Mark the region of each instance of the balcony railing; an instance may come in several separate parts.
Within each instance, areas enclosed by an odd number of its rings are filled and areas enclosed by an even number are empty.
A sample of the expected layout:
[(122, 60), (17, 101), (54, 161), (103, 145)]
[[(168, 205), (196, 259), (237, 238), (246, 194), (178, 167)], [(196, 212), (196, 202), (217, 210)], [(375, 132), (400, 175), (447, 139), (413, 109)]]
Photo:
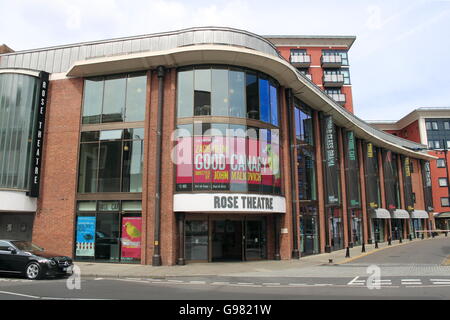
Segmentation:
[(322, 55), (321, 59), (321, 63), (323, 68), (332, 68), (341, 67), (342, 65), (342, 59), (341, 55), (337, 54), (335, 55)]
[(323, 79), (323, 85), (326, 87), (340, 87), (344, 85), (344, 75), (342, 74), (324, 74)]
[(296, 67), (302, 67), (300, 68), (309, 67), (311, 64), (311, 59), (310, 55), (291, 55), (290, 60), (291, 64)]
[(342, 93), (328, 93), (329, 96), (338, 103), (342, 105), (346, 103), (346, 95)]

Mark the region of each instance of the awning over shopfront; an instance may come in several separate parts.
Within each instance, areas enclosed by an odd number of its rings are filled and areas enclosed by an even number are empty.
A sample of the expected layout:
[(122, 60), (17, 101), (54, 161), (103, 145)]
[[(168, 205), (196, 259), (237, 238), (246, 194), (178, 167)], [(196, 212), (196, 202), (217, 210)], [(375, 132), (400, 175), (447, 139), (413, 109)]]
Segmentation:
[(450, 219), (450, 212), (440, 212), (442, 213), (438, 213), (434, 215), (434, 218), (437, 219), (441, 218), (446, 219)]
[(414, 210), (411, 214), (411, 218), (414, 219), (428, 219), (429, 217), (428, 212), (427, 212), (423, 210)]
[(381, 208), (379, 209), (373, 209), (370, 213), (370, 218), (381, 219), (390, 219), (391, 217), (391, 216), (388, 210)]
[(394, 210), (391, 216), (392, 219), (410, 219), (410, 217), (408, 211), (401, 209), (398, 209)]

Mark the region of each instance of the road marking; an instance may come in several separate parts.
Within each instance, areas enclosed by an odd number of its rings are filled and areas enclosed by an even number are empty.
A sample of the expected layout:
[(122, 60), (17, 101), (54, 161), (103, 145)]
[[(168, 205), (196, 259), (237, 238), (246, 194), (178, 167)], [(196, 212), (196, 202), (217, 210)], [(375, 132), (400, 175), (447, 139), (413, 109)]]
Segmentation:
[(175, 283), (182, 283), (185, 281), (177, 280), (167, 280), (168, 282)]
[(210, 284), (212, 285), (229, 285), (229, 282), (214, 282), (212, 283)]
[(29, 295), (16, 293), (12, 292), (2, 291), (0, 291), (0, 294), (12, 295), (17, 296), (25, 297), (27, 298), (40, 299), (40, 297), (36, 296)]
[(282, 284), (278, 283), (262, 283), (262, 285), (267, 286), (279, 286)]
[(402, 279), (401, 281), (402, 285), (421, 285), (422, 283), (423, 282), (419, 279)]
[(204, 281), (189, 281), (189, 283), (194, 284), (206, 284), (206, 282)]
[(103, 278), (95, 278), (94, 281), (104, 280), (103, 279)]
[[(359, 284), (364, 280), (358, 280), (359, 278), (359, 276), (357, 276), (348, 283), (346, 284), (348, 285)], [(364, 282), (365, 284), (365, 281)]]

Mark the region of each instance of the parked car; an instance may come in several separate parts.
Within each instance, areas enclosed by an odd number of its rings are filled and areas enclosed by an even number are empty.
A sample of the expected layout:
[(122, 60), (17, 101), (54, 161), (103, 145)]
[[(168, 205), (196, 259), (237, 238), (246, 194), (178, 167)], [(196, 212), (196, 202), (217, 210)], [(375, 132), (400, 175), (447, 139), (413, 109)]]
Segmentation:
[(72, 274), (73, 268), (73, 263), (71, 258), (48, 252), (36, 245), (28, 241), (8, 240), (4, 240), (0, 239), (0, 272), (2, 273), (21, 274), (32, 280), (39, 279), (45, 276), (58, 276)]

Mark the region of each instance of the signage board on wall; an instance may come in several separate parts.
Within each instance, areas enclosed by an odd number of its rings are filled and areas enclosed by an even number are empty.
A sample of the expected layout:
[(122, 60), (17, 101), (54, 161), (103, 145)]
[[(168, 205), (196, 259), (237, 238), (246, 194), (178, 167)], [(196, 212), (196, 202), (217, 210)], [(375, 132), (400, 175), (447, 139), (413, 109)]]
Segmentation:
[(40, 72), (40, 80), (38, 96), (37, 115), (35, 124), (35, 128), (33, 140), (32, 151), (33, 149), (32, 156), (30, 178), (30, 190), (27, 194), (28, 196), (36, 198), (39, 197), (40, 187), (41, 168), (44, 134), (45, 118), (46, 112), (47, 100), (49, 81), (49, 74), (46, 72)]
[(174, 194), (174, 211), (177, 212), (252, 212), (275, 213), (286, 213), (286, 207), (285, 198), (280, 196), (276, 196), (253, 194), (214, 193), (193, 193), (189, 194)]

